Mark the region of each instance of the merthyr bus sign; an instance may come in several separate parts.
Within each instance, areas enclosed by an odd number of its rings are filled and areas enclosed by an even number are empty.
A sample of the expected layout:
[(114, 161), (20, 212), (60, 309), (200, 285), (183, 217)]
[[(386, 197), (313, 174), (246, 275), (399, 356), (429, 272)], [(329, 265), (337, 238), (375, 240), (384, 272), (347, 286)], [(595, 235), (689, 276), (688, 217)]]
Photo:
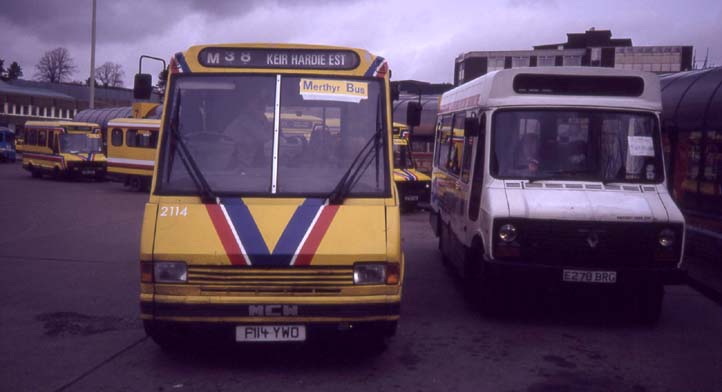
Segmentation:
[(218, 47), (203, 48), (199, 54), (199, 63), (206, 67), (260, 68), (291, 68), (325, 70), (349, 70), (357, 68), (361, 60), (355, 52), (348, 50), (291, 49), (232, 48)]

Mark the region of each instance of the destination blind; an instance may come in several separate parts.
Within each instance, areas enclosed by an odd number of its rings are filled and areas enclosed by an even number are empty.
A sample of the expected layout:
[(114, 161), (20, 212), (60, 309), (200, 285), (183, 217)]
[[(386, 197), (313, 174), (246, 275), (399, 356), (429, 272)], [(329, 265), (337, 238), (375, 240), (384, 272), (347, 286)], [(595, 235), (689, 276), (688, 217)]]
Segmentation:
[(361, 63), (356, 52), (345, 50), (281, 49), (251, 48), (218, 48), (211, 47), (202, 49), (199, 55), (199, 64), (208, 67), (253, 68), (281, 68), (327, 70), (346, 70), (355, 69)]

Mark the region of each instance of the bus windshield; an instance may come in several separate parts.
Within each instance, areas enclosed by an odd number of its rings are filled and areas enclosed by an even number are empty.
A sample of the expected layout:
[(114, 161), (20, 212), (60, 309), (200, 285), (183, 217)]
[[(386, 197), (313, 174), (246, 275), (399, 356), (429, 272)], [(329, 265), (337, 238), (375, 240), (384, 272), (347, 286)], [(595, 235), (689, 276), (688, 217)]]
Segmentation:
[(97, 153), (101, 152), (101, 140), (99, 137), (95, 138), (90, 138), (87, 134), (81, 133), (67, 133), (59, 135), (59, 140), (60, 152), (69, 153)]
[[(280, 84), (279, 119), (275, 114), (277, 75), (195, 75), (177, 76), (170, 91), (169, 108), (160, 159), (158, 189), (159, 194), (197, 194), (199, 190), (193, 179), (196, 175), (175, 138), (180, 138), (199, 173), (216, 195), (260, 195), (273, 193), (283, 196), (326, 196), (332, 192), (364, 147), (380, 133), (385, 134), (383, 85), (379, 79), (336, 79), (325, 76), (282, 76)], [(348, 196), (384, 197), (388, 192), (386, 137), (379, 137), (370, 156), (363, 163), (362, 171), (349, 190)], [(279, 130), (277, 141), (277, 161), (274, 169), (274, 128), (277, 123)], [(273, 182), (277, 188), (272, 191)]]
[(654, 114), (589, 110), (504, 110), (495, 113), (493, 123), (493, 151), (491, 172), (496, 178), (539, 180), (576, 180), (612, 182), (658, 183), (664, 180), (657, 120)]

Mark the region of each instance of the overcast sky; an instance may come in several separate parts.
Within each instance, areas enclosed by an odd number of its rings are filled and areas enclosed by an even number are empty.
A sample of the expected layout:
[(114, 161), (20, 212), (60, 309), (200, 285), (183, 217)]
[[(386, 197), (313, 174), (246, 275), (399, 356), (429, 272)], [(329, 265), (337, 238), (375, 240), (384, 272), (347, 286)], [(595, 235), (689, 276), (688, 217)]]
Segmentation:
[[(568, 32), (582, 32), (591, 27), (611, 30), (614, 38), (631, 38), (634, 45), (693, 45), (699, 63), (709, 47), (711, 61), (722, 66), (722, 0), (606, 0), (584, 1), (542, 0), (413, 0), (351, 0), (135, 0), (121, 1), (97, 0), (97, 27), (96, 66), (108, 61), (121, 64), (125, 72), (125, 86), (132, 86), (132, 75), (137, 72), (138, 57), (143, 54), (169, 59), (172, 54), (195, 44), (243, 42), (281, 42), (329, 44), (364, 48), (389, 59), (394, 79), (414, 79), (435, 82), (452, 82), (454, 58), (461, 53), (474, 50), (529, 50), (534, 45), (564, 42)], [(85, 80), (89, 77), (90, 59), (91, 0), (12, 0), (3, 2), (0, 13), (0, 56), (7, 65), (16, 60), (23, 69), (25, 79), (32, 79), (35, 73), (35, 65), (44, 52), (60, 46), (68, 48), (78, 67), (73, 80)], [(153, 66), (154, 79), (161, 66)]]

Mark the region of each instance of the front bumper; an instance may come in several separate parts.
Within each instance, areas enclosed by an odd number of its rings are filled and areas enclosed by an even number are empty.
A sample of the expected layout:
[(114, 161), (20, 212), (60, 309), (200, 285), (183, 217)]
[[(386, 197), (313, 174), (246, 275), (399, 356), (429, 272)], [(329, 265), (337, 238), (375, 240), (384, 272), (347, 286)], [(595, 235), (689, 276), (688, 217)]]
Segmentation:
[(92, 162), (86, 162), (82, 163), (69, 163), (66, 170), (68, 175), (77, 176), (87, 176), (91, 177), (104, 176), (106, 172), (106, 166), (104, 163)]
[(423, 205), (428, 205), (430, 201), (430, 181), (404, 181), (396, 183), (401, 203), (414, 205), (418, 204)]
[(359, 295), (239, 295), (195, 295), (190, 293), (192, 287), (184, 287), (180, 285), (162, 285), (142, 284), (140, 298), (141, 318), (147, 320), (156, 320), (182, 322), (220, 323), (227, 322), (240, 323), (315, 323), (398, 320), (400, 315), (401, 286), (366, 286), (352, 287), (350, 291), (354, 289), (375, 291), (377, 294)]
[(320, 323), (372, 321), (387, 321), (398, 320), (400, 313), (400, 302), (347, 304), (293, 304), (288, 301), (284, 303), (262, 304), (232, 304), (210, 303), (201, 304), (183, 303), (141, 302), (141, 313), (143, 318), (157, 320), (183, 322), (232, 322), (255, 323), (302, 323), (307, 324)]

